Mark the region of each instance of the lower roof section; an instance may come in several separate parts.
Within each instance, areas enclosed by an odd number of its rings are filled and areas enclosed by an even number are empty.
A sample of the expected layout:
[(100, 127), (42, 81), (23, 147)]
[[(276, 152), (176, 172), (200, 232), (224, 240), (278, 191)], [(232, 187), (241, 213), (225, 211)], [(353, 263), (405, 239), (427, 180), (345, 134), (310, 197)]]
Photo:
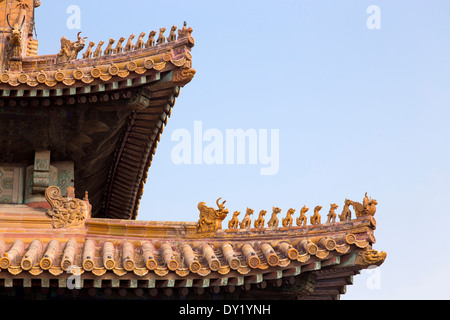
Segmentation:
[(90, 290), (93, 295), (112, 294), (120, 289), (123, 295), (143, 295), (156, 298), (163, 296), (198, 298), (202, 299), (211, 294), (220, 294), (231, 299), (253, 298), (258, 299), (272, 298), (288, 299), (338, 299), (352, 281), (352, 277), (362, 269), (381, 265), (386, 257), (386, 253), (373, 250), (375, 219), (371, 216), (361, 217), (353, 220), (300, 227), (277, 227), (260, 229), (222, 230), (206, 235), (196, 232), (197, 223), (181, 222), (152, 222), (105, 219), (87, 219), (83, 227), (60, 230), (52, 228), (51, 220), (42, 211), (36, 210), (32, 213), (28, 209), (26, 217), (10, 212), (0, 213), (0, 223), (3, 228), (0, 240), (0, 287), (49, 288), (59, 288), (61, 293), (71, 289)]

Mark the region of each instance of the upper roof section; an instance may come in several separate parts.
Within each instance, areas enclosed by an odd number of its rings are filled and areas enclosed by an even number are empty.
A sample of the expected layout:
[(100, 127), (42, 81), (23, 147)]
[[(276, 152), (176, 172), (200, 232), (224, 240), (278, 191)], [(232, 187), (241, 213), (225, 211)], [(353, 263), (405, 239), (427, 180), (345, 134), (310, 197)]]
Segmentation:
[(158, 32), (152, 31), (147, 35), (144, 31), (138, 35), (132, 34), (128, 38), (110, 39), (97, 43), (91, 42), (79, 32), (76, 39), (67, 39), (64, 35), (61, 39), (61, 47), (60, 52), (53, 55), (47, 55), (37, 56), (38, 41), (33, 39), (34, 21), (34, 9), (40, 5), (39, 0), (0, 0), (0, 29), (2, 33), (0, 41), (0, 57), (1, 61), (0, 86), (8, 85), (13, 87), (26, 86), (38, 89), (53, 88), (68, 86), (78, 86), (90, 83), (99, 78), (104, 81), (108, 81), (114, 76), (126, 77), (133, 72), (142, 74), (151, 69), (162, 70), (169, 61), (177, 67), (183, 67), (186, 61), (191, 59), (189, 52), (186, 47), (191, 48), (194, 44), (194, 40), (191, 36), (192, 28), (188, 28), (185, 23), (179, 30), (177, 26), (171, 27), (166, 38), (166, 28), (160, 28)]

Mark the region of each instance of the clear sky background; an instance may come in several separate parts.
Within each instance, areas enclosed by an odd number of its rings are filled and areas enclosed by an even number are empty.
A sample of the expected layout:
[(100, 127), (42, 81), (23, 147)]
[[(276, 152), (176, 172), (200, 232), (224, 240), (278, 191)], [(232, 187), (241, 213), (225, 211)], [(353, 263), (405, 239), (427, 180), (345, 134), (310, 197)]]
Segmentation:
[[(225, 199), (231, 212), (251, 207), (257, 212), (277, 206), (284, 210), (295, 207), (297, 216), (301, 207), (322, 205), (325, 217), (331, 203), (338, 203), (340, 214), (345, 197), (361, 202), (366, 192), (378, 201), (375, 249), (388, 252), (387, 260), (377, 271), (356, 276), (342, 299), (450, 299), (449, 217), (450, 183), (450, 89), (450, 1), (413, 1), (352, 0), (330, 1), (273, 0), (219, 1), (121, 1), (101, 0), (89, 1), (43, 0), (37, 11), (37, 32), (40, 43), (39, 54), (53, 54), (59, 52), (62, 35), (75, 40), (78, 30), (68, 30), (66, 23), (70, 15), (66, 11), (71, 4), (80, 6), (82, 35), (95, 42), (166, 27), (168, 31), (173, 24), (181, 27), (185, 19), (194, 30), (196, 45), (192, 51), (196, 76), (181, 92), (160, 143), (150, 170), (138, 220), (198, 221), (197, 203), (203, 200), (213, 207), (218, 196)], [(279, 169), (277, 175), (265, 176), (260, 174), (261, 165), (175, 165), (170, 154), (177, 143), (170, 139), (176, 129), (186, 129), (193, 134), (194, 121), (202, 121), (203, 130), (217, 129), (224, 134), (227, 129), (279, 129)], [(366, 11), (371, 4), (380, 8), (381, 29), (368, 29), (366, 23), (370, 15)]]

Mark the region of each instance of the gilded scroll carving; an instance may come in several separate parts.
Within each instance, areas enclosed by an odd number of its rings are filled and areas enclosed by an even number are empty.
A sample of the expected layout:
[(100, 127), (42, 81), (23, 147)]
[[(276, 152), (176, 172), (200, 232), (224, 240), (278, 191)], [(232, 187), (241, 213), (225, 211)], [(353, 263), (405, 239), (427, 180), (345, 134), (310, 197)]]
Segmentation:
[[(82, 225), (88, 217), (89, 211), (89, 206), (85, 201), (70, 197), (65, 198), (61, 196), (61, 190), (57, 187), (53, 186), (48, 188), (45, 193), (45, 197), (52, 209), (46, 212), (52, 219), (52, 226), (57, 229), (74, 227)], [(74, 191), (70, 192), (68, 190), (67, 194), (69, 195)]]

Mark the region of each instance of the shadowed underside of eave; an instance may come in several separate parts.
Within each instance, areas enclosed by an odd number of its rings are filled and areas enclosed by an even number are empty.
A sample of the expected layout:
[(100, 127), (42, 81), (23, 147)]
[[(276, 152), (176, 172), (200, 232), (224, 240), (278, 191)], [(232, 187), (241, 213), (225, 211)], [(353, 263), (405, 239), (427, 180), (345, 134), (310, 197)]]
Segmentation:
[[(121, 219), (136, 219), (139, 205), (148, 171), (156, 151), (157, 146), (171, 113), (177, 97), (181, 88), (170, 81), (168, 82), (158, 82), (136, 91), (130, 102), (139, 109), (132, 112), (128, 118), (125, 131), (115, 152), (106, 181), (107, 187), (103, 196), (102, 211), (96, 216)], [(173, 75), (169, 73), (165, 77), (170, 79)]]

